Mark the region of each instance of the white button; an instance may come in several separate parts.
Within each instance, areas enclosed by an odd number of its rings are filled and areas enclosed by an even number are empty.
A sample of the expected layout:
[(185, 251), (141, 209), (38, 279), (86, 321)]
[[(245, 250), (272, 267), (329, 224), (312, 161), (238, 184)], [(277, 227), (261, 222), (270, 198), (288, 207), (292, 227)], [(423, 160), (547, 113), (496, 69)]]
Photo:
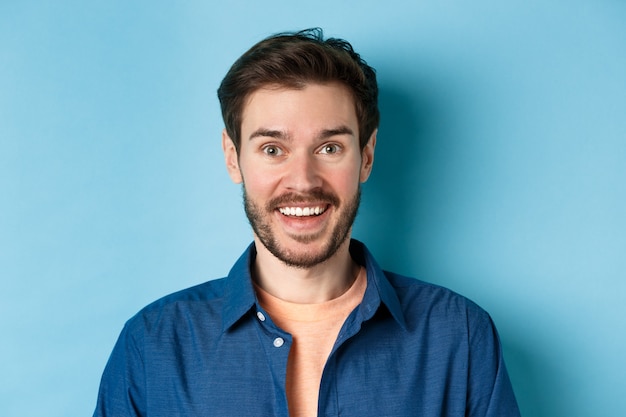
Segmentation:
[(257, 316), (260, 321), (265, 321), (266, 319), (263, 313), (259, 311), (258, 313), (257, 311)]
[(284, 345), (284, 339), (279, 337), (278, 337), (274, 339), (273, 344), (273, 345), (278, 348)]

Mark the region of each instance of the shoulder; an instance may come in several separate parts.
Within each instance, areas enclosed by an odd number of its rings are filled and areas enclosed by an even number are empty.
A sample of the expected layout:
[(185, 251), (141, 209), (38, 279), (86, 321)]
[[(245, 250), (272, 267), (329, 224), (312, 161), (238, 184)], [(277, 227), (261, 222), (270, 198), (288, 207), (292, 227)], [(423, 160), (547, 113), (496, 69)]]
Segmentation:
[(437, 326), (445, 325), (445, 327), (469, 330), (473, 328), (490, 326), (491, 319), (488, 313), (473, 301), (462, 295), (442, 286), (387, 271), (384, 271), (385, 276), (395, 291), (408, 324), (426, 321), (432, 325)]
[(224, 288), (227, 278), (218, 278), (220, 279), (211, 280), (170, 294), (163, 297), (146, 306), (143, 310), (146, 312), (157, 309), (158, 310), (173, 304), (183, 303), (209, 302), (221, 299), (224, 293)]
[(227, 278), (219, 278), (169, 294), (149, 304), (128, 320), (125, 327), (132, 332), (153, 332), (158, 328), (175, 326), (176, 322), (180, 323), (180, 319), (184, 319), (194, 321), (201, 316), (210, 323), (212, 321), (219, 325), (224, 303), (224, 295)]
[(476, 303), (462, 295), (448, 288), (414, 278), (405, 276), (388, 271), (384, 271), (385, 276), (396, 291), (398, 297), (406, 301), (416, 300), (422, 302), (429, 301), (428, 305), (442, 305), (450, 308), (455, 307), (459, 307), (482, 310)]
[(426, 328), (435, 332), (439, 330), (464, 333), (468, 334), (478, 329), (486, 329), (492, 324), (489, 316), (484, 310), (471, 300), (445, 287), (385, 270), (381, 268), (363, 243), (353, 240), (351, 244), (351, 253), (356, 262), (367, 267), (368, 273), (368, 281), (376, 286), (381, 299), (397, 320), (402, 316), (408, 328), (417, 330)]

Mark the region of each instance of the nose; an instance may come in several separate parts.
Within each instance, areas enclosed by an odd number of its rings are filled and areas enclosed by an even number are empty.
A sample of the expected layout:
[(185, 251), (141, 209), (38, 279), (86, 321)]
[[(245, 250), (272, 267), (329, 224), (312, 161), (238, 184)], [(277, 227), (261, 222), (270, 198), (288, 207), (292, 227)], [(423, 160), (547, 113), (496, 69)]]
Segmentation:
[(305, 193), (313, 189), (320, 188), (322, 184), (322, 179), (319, 164), (314, 155), (303, 153), (296, 155), (292, 155), (289, 162), (287, 171), (285, 174), (285, 184), (288, 189), (295, 192)]

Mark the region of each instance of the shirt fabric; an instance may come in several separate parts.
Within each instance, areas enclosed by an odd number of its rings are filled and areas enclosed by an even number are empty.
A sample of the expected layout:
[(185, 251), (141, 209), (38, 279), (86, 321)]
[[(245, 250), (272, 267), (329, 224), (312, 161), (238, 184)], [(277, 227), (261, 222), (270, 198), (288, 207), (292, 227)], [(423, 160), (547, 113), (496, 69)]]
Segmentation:
[(321, 378), (326, 361), (331, 352), (340, 329), (351, 312), (361, 303), (367, 285), (365, 268), (360, 267), (356, 278), (348, 290), (338, 297), (321, 303), (295, 303), (282, 300), (266, 292), (257, 285), (254, 286), (260, 305), (268, 312), (274, 323), (292, 336), (292, 343), (287, 364), (286, 391), (290, 417), (317, 417), (318, 396)]
[[(439, 417), (518, 417), (519, 412), (506, 369), (497, 332), (488, 314), (471, 301), (447, 289), (382, 270), (362, 243), (352, 240), (350, 250), (353, 259), (367, 270), (367, 287), (361, 303), (346, 319), (325, 365), (319, 389), (318, 415), (328, 417), (398, 417), (402, 416)], [(167, 296), (147, 306), (127, 322), (114, 348), (103, 374), (94, 417), (129, 417), (288, 416), (286, 390), (287, 361), (292, 343), (291, 335), (275, 325), (257, 301), (249, 271), (256, 253), (252, 244), (235, 264), (226, 278), (211, 281)]]

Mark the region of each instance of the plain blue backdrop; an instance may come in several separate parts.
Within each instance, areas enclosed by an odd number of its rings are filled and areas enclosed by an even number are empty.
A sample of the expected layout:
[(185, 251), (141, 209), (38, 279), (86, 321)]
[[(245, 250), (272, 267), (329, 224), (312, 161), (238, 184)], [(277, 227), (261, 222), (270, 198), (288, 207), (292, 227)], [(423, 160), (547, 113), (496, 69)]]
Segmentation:
[(124, 321), (149, 302), (172, 291), (224, 275), (252, 237), (241, 206), (241, 190), (227, 178), (220, 147), (221, 122), (215, 91), (231, 63), (257, 40), (276, 32), (321, 25), (329, 36), (346, 37), (378, 72), (382, 118), (373, 175), (364, 188), (364, 201), (353, 235), (366, 242), (385, 268), (444, 285), (473, 299), (491, 313), (500, 331), (510, 373), (523, 415), (533, 417), (623, 416), (626, 405), (626, 255), (626, 3), (618, 0), (476, 1), (240, 1), (12, 1), (0, 1), (0, 416), (82, 417), (92, 413), (101, 372)]

